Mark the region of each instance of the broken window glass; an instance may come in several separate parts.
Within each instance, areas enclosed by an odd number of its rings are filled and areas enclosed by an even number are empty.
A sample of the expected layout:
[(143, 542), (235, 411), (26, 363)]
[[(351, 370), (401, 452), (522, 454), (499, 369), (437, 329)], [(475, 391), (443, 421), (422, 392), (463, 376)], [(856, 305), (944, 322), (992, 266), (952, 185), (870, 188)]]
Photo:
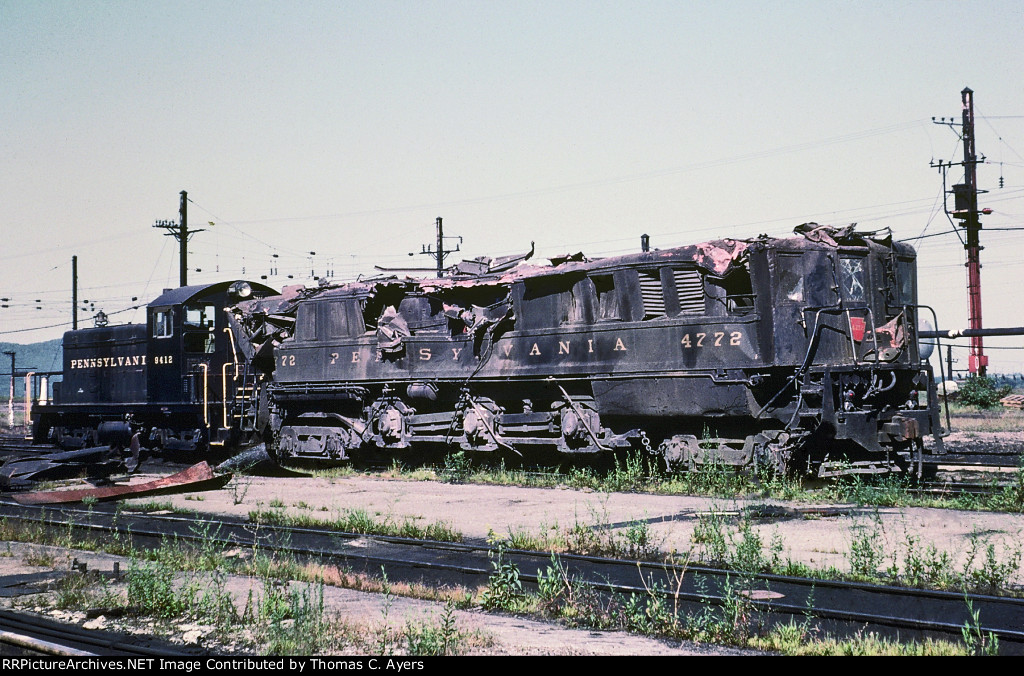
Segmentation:
[(866, 301), (865, 281), (866, 277), (865, 262), (863, 258), (843, 256), (840, 260), (840, 279), (843, 299), (848, 302), (862, 302)]
[(803, 256), (799, 254), (779, 254), (777, 261), (778, 295), (779, 301), (800, 303), (805, 301), (805, 289), (804, 285), (805, 273), (804, 265), (805, 261)]

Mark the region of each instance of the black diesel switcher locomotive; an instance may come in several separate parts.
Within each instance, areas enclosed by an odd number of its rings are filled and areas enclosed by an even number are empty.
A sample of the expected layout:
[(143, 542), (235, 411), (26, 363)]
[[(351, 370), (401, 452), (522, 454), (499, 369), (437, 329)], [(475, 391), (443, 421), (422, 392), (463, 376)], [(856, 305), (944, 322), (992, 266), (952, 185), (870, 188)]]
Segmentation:
[(238, 421), (238, 393), (246, 391), (239, 381), (244, 368), (237, 358), (237, 351), (224, 309), (244, 299), (278, 293), (262, 284), (239, 281), (167, 289), (147, 306), (146, 324), (104, 325), (65, 332), (63, 339), (63, 381), (53, 383), (53, 401), (36, 403), (32, 409), (34, 439), (38, 441), (52, 440), (67, 449), (122, 442), (141, 429), (140, 441), (144, 445), (172, 450), (201, 450), (213, 445), (236, 445), (253, 439)]

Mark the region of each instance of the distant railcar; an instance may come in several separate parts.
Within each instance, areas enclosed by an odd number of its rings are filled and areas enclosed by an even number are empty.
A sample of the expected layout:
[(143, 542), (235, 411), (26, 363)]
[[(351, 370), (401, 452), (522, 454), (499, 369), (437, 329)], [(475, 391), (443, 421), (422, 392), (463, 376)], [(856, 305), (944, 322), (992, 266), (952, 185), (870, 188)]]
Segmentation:
[(882, 235), (806, 224), (795, 237), (728, 240), (593, 260), (578, 256), (533, 266), (518, 260), (482, 260), (454, 268), (442, 279), (420, 280), (389, 278), (311, 289), (290, 289), (283, 295), (238, 304), (231, 317), (250, 377), (263, 377), (262, 406), (254, 423), (278, 457), (340, 461), (383, 454), (414, 458), (429, 446), (511, 457), (594, 455), (634, 450), (653, 455), (667, 466), (693, 468), (712, 462), (829, 475), (844, 472), (881, 472), (922, 463), (925, 436), (936, 436), (935, 451), (941, 452), (941, 431), (932, 373), (919, 355), (915, 251)]
[(171, 450), (193, 450), (243, 441), (248, 432), (241, 423), (242, 401), (236, 395), (245, 388), (239, 383), (241, 368), (223, 309), (244, 299), (278, 293), (269, 287), (252, 282), (230, 281), (166, 290), (146, 307), (146, 324), (104, 326), (68, 331), (63, 336), (63, 380), (53, 384), (53, 401), (33, 408), (33, 434), (38, 441), (51, 440), (68, 449), (110, 443), (140, 429), (143, 444)]

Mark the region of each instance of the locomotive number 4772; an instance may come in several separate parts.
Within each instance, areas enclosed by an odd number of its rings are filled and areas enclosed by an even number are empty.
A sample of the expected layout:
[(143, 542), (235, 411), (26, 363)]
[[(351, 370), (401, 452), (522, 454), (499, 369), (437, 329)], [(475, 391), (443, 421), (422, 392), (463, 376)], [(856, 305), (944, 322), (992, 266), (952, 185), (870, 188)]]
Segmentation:
[(738, 346), (742, 344), (742, 335), (740, 331), (728, 332), (714, 332), (710, 333), (702, 332), (695, 333), (693, 339), (689, 333), (683, 336), (681, 343), (684, 348), (704, 347), (705, 345), (719, 347), (725, 344), (732, 346)]

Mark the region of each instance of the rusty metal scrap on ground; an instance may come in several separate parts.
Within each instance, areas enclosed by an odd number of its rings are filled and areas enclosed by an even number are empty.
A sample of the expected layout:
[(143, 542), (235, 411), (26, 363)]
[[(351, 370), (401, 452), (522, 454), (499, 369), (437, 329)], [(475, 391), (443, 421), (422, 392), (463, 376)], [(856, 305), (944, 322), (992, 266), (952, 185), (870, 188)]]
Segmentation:
[(88, 488), (47, 491), (17, 494), (11, 497), (20, 504), (54, 504), (80, 502), (90, 497), (100, 501), (104, 501), (188, 492), (197, 492), (222, 488), (232, 478), (231, 474), (216, 475), (208, 463), (204, 461), (181, 472), (140, 484), (126, 484)]

